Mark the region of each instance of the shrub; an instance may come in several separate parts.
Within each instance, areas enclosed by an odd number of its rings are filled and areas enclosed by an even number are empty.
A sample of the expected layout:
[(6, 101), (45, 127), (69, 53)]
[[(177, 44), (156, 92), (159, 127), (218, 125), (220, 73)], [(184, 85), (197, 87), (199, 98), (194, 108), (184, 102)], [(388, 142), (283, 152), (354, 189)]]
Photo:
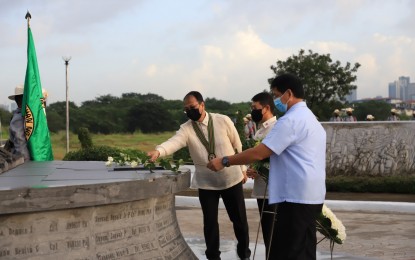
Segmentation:
[(334, 192), (361, 192), (384, 193), (398, 193), (415, 194), (415, 176), (391, 176), (371, 177), (339, 176), (334, 177), (328, 177), (326, 180), (326, 185), (327, 191)]
[(77, 132), (78, 132), (78, 138), (81, 144), (82, 149), (90, 148), (93, 146), (92, 139), (89, 132), (88, 128), (82, 127), (80, 127)]
[(93, 146), (88, 148), (82, 149), (76, 151), (72, 151), (66, 154), (63, 160), (70, 161), (106, 161), (108, 160), (108, 156), (112, 156), (121, 152), (121, 150), (117, 148), (106, 146)]

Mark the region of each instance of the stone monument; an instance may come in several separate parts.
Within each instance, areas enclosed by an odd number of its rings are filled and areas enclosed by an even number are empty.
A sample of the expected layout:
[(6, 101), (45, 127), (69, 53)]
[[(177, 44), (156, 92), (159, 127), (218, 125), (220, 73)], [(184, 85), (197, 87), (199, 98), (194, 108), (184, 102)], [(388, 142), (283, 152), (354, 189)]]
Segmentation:
[(24, 157), (22, 156), (16, 156), (12, 154), (5, 149), (1, 147), (0, 148), (0, 174), (9, 170), (19, 165), (24, 163)]
[(146, 170), (114, 171), (106, 168), (103, 162), (65, 162), (61, 161), (43, 162), (34, 162), (30, 161), (0, 175), (0, 259), (72, 259), (76, 260), (141, 259), (163, 260), (168, 259), (197, 259), (183, 238), (176, 218), (174, 193), (187, 189), (190, 185), (190, 170), (182, 167), (180, 173), (174, 173), (164, 170), (159, 170), (152, 173)]

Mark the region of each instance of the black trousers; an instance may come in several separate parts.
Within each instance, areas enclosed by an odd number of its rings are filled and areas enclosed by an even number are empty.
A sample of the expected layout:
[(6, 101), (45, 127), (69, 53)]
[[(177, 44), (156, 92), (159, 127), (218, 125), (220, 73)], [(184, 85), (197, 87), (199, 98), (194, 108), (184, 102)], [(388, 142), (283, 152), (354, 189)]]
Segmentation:
[(278, 204), (278, 212), (277, 217), (275, 242), (273, 239), (271, 247), (276, 247), (277, 257), (272, 259), (285, 260), (311, 260), (316, 259), (316, 245), (317, 241), (316, 234), (316, 226), (315, 222), (317, 215), (321, 212), (323, 204), (304, 204), (284, 202)]
[(273, 226), (274, 218), (276, 221), (276, 216), (273, 215), (274, 211), (276, 214), (277, 204), (273, 204), (269, 205), (268, 203), (268, 199), (257, 199), (257, 202), (260, 216), (263, 211), (265, 212), (262, 214), (261, 223), (261, 227), (263, 236), (263, 240), (265, 245), (266, 251), (266, 258), (271, 260), (276, 258), (276, 247), (270, 247), (271, 242), (274, 242), (271, 244), (275, 244), (276, 225)]
[(205, 251), (207, 259), (220, 259), (220, 255), (221, 253), (219, 249), (220, 243), (219, 233), (218, 212), (219, 199), (221, 196), (230, 219), (233, 224), (234, 233), (238, 242), (237, 245), (237, 253), (240, 258), (249, 258), (251, 253), (249, 246), (249, 234), (244, 197), (243, 193), (242, 182), (240, 182), (232, 187), (222, 190), (211, 190), (199, 189), (199, 199), (203, 213), (204, 235), (207, 249)]

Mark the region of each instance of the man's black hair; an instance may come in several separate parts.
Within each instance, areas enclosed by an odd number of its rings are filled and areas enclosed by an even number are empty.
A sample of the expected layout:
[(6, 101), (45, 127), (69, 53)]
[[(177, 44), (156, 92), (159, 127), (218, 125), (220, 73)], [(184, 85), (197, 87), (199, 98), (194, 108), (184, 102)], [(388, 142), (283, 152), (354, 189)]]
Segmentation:
[(263, 108), (264, 107), (267, 105), (269, 106), (272, 113), (274, 112), (275, 105), (274, 104), (273, 98), (271, 94), (267, 92), (262, 92), (257, 94), (250, 100), (253, 102), (259, 102)]
[(282, 74), (278, 76), (272, 81), (271, 85), (271, 89), (276, 89), (283, 94), (286, 90), (290, 89), (296, 98), (304, 98), (304, 89), (301, 80), (296, 76), (292, 74), (286, 73), (287, 74)]
[(183, 100), (184, 100), (190, 96), (191, 96), (195, 97), (199, 104), (202, 102), (204, 102), (203, 96), (202, 96), (200, 92), (196, 91), (190, 91), (190, 92), (186, 94)]

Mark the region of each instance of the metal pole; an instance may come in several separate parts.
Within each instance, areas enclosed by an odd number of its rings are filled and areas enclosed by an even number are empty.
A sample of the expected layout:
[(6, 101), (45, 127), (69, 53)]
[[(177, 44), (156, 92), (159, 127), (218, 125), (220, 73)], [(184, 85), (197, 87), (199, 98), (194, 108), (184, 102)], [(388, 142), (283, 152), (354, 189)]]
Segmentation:
[(69, 60), (72, 58), (70, 57), (63, 57), (64, 62), (65, 60), (66, 74), (66, 153), (70, 152), (69, 151), (69, 108), (68, 89), (68, 70)]

